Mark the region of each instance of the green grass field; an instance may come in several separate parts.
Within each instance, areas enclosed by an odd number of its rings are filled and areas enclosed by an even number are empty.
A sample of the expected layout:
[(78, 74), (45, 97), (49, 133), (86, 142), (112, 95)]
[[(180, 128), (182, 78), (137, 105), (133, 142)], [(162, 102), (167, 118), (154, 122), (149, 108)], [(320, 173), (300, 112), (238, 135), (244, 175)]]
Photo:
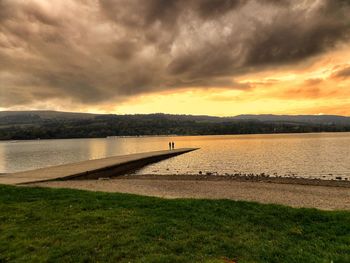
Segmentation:
[(124, 194), (98, 193), (73, 190), (0, 186), (0, 262), (185, 262), (233, 262), (296, 262), (350, 262), (350, 212), (327, 212), (314, 209), (296, 209), (275, 205), (263, 205), (255, 203), (223, 200), (196, 200), (186, 199), (168, 200)]

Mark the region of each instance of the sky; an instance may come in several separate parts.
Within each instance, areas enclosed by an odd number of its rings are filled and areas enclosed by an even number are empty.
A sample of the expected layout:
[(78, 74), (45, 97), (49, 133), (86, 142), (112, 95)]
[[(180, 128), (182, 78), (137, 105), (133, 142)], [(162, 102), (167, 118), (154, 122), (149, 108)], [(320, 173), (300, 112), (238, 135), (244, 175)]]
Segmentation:
[(327, 114), (350, 115), (350, 0), (135, 0), (0, 0), (0, 110), (51, 110), (124, 114), (161, 112), (165, 113), (228, 116), (243, 114)]

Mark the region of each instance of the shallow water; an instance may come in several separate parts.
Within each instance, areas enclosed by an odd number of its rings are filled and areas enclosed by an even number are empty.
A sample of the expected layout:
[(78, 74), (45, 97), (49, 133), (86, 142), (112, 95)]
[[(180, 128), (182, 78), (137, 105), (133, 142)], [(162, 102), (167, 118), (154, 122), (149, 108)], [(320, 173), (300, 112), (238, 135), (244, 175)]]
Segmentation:
[(125, 154), (168, 149), (168, 141), (175, 141), (177, 147), (199, 147), (199, 150), (169, 159), (146, 167), (135, 173), (142, 174), (198, 174), (198, 172), (216, 174), (266, 174), (272, 176), (285, 176), (310, 178), (333, 179), (337, 177), (350, 178), (350, 133), (320, 133), (316, 134), (290, 134), (256, 135), (204, 136), (152, 137), (93, 139), (41, 140), (12, 142), (8, 141), (0, 142), (0, 173), (6, 173), (33, 169), (42, 167)]
[(290, 134), (266, 135), (211, 136), (196, 137), (191, 140), (191, 146), (196, 146), (201, 148), (201, 150), (182, 156), (167, 160), (147, 167), (137, 172), (139, 174), (175, 174), (180, 173), (197, 174), (201, 171), (202, 173), (235, 174), (264, 174), (272, 176), (282, 176), (312, 178), (334, 179), (340, 176), (344, 179), (350, 177), (350, 133), (323, 133), (321, 134)]

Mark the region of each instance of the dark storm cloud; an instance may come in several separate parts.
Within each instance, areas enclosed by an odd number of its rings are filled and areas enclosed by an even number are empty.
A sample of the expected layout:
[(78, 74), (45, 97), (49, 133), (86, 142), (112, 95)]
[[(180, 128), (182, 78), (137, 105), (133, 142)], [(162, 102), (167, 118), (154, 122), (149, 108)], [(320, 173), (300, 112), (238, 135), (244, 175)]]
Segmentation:
[(244, 0), (203, 0), (199, 2), (198, 3), (198, 12), (201, 17), (206, 18), (210, 18), (223, 15), (233, 9), (244, 3)]
[(233, 81), (234, 77), (247, 72), (256, 72), (272, 66), (289, 66), (333, 49), (337, 44), (349, 41), (350, 25), (350, 2), (343, 0), (322, 0), (318, 1), (304, 0), (190, 0), (186, 1), (174, 0), (77, 0), (57, 1), (31, 0), (27, 1), (13, 0), (0, 0), (0, 107), (6, 107), (53, 99), (68, 99), (81, 103), (94, 105), (108, 100), (119, 101), (132, 96), (148, 92), (154, 92), (187, 87), (213, 87), (239, 89), (248, 89), (249, 85), (243, 85)]

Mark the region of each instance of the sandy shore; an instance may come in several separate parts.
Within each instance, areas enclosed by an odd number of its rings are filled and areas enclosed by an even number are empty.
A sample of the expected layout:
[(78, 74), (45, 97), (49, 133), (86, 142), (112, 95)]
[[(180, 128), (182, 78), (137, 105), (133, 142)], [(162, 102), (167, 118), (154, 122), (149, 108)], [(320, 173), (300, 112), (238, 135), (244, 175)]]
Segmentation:
[(350, 210), (350, 186), (349, 182), (320, 182), (313, 180), (289, 181), (276, 178), (276, 180), (257, 180), (217, 178), (212, 177), (208, 178), (195, 176), (158, 176), (154, 175), (140, 176), (131, 175), (114, 179), (102, 180), (81, 180), (55, 181), (31, 184), (35, 186), (81, 189), (85, 190), (127, 193), (168, 198), (191, 198), (224, 199), (254, 201), (262, 203), (270, 203), (281, 204), (296, 207), (303, 207), (316, 208), (326, 210)]

